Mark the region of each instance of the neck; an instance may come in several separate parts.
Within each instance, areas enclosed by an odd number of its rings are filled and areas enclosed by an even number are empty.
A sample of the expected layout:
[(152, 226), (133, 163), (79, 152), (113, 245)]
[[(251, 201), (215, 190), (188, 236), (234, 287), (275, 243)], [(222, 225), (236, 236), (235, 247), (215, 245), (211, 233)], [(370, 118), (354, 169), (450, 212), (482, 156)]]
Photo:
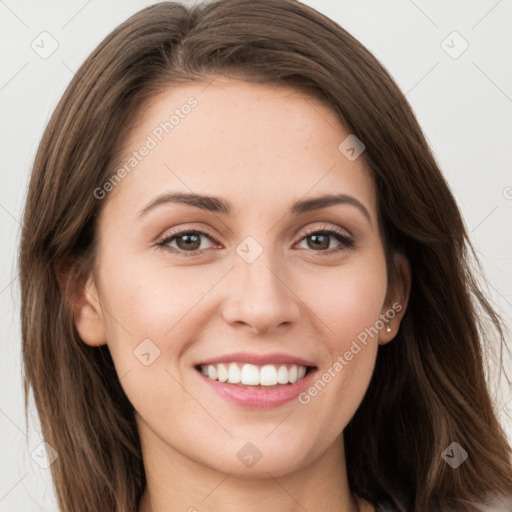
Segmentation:
[(304, 510), (311, 512), (359, 512), (357, 501), (350, 491), (347, 477), (343, 441), (343, 434), (317, 459), (310, 464), (292, 472), (280, 475), (274, 475), (267, 471), (266, 475), (254, 477), (220, 472), (211, 467), (193, 460), (161, 441), (143, 422), (138, 422), (145, 468), (147, 485), (139, 506), (139, 512), (211, 512), (221, 510), (228, 512), (243, 510), (247, 512), (259, 512), (275, 509), (285, 512)]

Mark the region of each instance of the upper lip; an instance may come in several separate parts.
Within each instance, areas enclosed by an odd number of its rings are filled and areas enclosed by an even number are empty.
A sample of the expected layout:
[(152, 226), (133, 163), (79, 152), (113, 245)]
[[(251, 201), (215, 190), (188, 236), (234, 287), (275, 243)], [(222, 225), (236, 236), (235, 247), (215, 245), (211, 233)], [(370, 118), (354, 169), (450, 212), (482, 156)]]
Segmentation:
[(197, 362), (194, 366), (201, 365), (207, 365), (228, 362), (236, 362), (253, 364), (259, 366), (269, 364), (293, 364), (301, 366), (316, 366), (312, 362), (289, 354), (283, 353), (261, 354), (242, 352), (237, 352), (239, 353), (224, 354), (220, 356)]

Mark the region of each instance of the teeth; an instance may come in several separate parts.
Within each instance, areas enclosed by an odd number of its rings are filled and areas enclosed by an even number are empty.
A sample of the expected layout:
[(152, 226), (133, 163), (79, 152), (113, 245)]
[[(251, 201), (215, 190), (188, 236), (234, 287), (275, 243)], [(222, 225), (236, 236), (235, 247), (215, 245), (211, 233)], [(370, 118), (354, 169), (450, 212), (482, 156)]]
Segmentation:
[(288, 375), (289, 380), (291, 383), (295, 383), (297, 380), (297, 366), (295, 365), (289, 369), (289, 377)]
[(287, 384), (288, 382), (288, 371), (286, 366), (285, 365), (281, 365), (278, 370), (276, 375), (277, 379), (278, 384)]
[(275, 385), (278, 383), (277, 376), (277, 371), (274, 365), (266, 365), (261, 368), (259, 376), (259, 382), (261, 385), (268, 386)]
[(233, 384), (240, 383), (241, 379), (241, 372), (239, 367), (235, 363), (231, 363), (229, 366), (228, 377), (228, 382)]
[(240, 384), (254, 386), (260, 385), (265, 386), (273, 386), (279, 384), (283, 385), (296, 382), (304, 377), (306, 373), (306, 367), (294, 365), (269, 365), (259, 366), (251, 364), (240, 364), (232, 362), (230, 363), (221, 363), (213, 365), (201, 365), (200, 370), (202, 374), (213, 380), (217, 380), (221, 382), (228, 382), (232, 384)]
[(228, 371), (225, 365), (223, 364), (218, 364), (217, 367), (217, 379), (221, 382), (226, 382), (228, 379)]
[(259, 385), (259, 374), (258, 367), (254, 365), (250, 364), (244, 364), (241, 371), (241, 383), (245, 385)]
[(217, 380), (217, 371), (216, 366), (213, 365), (209, 365), (208, 368), (208, 376), (210, 379)]

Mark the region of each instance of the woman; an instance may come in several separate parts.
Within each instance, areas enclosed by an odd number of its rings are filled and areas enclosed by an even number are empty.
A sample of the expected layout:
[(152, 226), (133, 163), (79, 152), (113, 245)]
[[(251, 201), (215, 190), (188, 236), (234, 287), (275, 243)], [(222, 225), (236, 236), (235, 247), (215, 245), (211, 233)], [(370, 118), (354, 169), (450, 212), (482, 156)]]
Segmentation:
[(453, 511), (504, 510), (512, 493), (511, 449), (497, 419), (486, 384), (481, 345), (494, 330), (504, 343), (500, 320), (477, 285), (470, 263), (471, 245), (455, 200), (402, 93), (374, 56), (335, 22), (293, 0), (227, 0), (189, 7), (166, 1), (140, 11), (113, 31), (80, 67), (52, 116), (37, 153), (27, 199), (20, 253), (23, 350), (27, 392), (33, 391), (46, 441), (59, 453), (51, 468), (61, 510), (81, 511), (244, 510)]

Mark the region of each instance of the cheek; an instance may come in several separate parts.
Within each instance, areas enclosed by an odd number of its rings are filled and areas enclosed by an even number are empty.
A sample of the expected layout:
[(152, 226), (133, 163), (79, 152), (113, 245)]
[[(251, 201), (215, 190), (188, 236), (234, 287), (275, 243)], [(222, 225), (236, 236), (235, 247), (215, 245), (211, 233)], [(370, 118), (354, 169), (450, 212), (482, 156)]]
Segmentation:
[(345, 265), (334, 268), (321, 268), (310, 274), (304, 282), (302, 296), (307, 298), (306, 302), (311, 309), (322, 321), (326, 329), (331, 347), (334, 352), (344, 351), (347, 344), (368, 328), (374, 325), (379, 318), (385, 298), (387, 289), (387, 278), (384, 255), (376, 252), (367, 257), (353, 258)]
[(161, 263), (148, 264), (141, 260), (121, 259), (100, 276), (103, 287), (102, 301), (104, 308), (109, 348), (123, 389), (136, 409), (144, 416), (151, 417), (155, 410), (165, 411), (169, 406), (171, 396), (174, 407), (185, 408), (189, 398), (173, 377), (181, 381), (182, 376), (175, 364), (193, 341), (192, 326), (201, 323), (201, 301), (219, 278), (215, 272), (195, 271), (184, 266), (172, 268)]
[(322, 320), (323, 329), (323, 349), (326, 353), (327, 365), (319, 370), (317, 379), (301, 398), (301, 402), (313, 417), (323, 418), (325, 425), (330, 425), (333, 437), (339, 431), (340, 425), (345, 426), (358, 408), (365, 394), (373, 373), (378, 347), (378, 331), (384, 327), (379, 319), (387, 290), (387, 278), (384, 254), (374, 253), (373, 257), (356, 259), (344, 266), (337, 267), (328, 280), (320, 277), (320, 273), (325, 273), (325, 267), (313, 280), (308, 280), (309, 286), (303, 292), (308, 298), (308, 304), (317, 316)]
[(179, 357), (190, 342), (186, 334), (186, 328), (192, 323), (201, 321), (197, 317), (201, 309), (201, 301), (219, 278), (215, 272), (206, 273), (182, 266), (171, 269), (162, 262), (149, 264), (141, 260), (127, 258), (117, 260), (115, 265), (103, 267), (100, 278), (103, 285), (101, 297), (102, 301), (109, 348), (120, 376), (134, 370), (140, 371), (145, 363), (154, 360), (150, 368), (164, 368), (168, 362)]
[(192, 309), (213, 286), (216, 280), (215, 276), (183, 266), (171, 269), (163, 263), (145, 263), (143, 259), (126, 260), (122, 261), (107, 275), (103, 279), (106, 291), (104, 299), (116, 321), (123, 324), (127, 331), (134, 334), (152, 335), (157, 339), (163, 338), (184, 316), (189, 314)]

